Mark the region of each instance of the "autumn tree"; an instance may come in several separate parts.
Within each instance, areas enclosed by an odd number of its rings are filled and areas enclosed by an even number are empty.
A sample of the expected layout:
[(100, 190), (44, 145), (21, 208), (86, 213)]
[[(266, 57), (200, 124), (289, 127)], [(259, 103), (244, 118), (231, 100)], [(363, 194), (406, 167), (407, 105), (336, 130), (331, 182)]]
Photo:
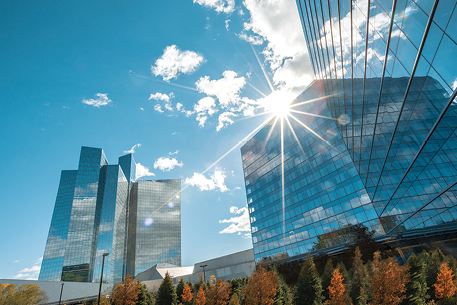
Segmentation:
[(165, 276), (157, 292), (157, 294), (156, 301), (157, 305), (177, 305), (177, 296), (175, 287), (172, 281), (171, 277), (167, 271), (165, 275)]
[(402, 304), (407, 305), (421, 305), (425, 303), (429, 297), (428, 293), (427, 295), (428, 288), (426, 280), (426, 263), (421, 255), (419, 256), (412, 254), (408, 259), (407, 263), (410, 269), (410, 278), (407, 284), (406, 297)]
[(368, 279), (368, 275), (365, 267), (363, 263), (362, 256), (361, 252), (357, 246), (354, 252), (353, 266), (352, 270), (352, 274), (351, 279), (352, 277), (351, 287), (349, 291), (349, 294), (352, 300), (353, 304), (360, 305), (364, 305), (368, 303), (369, 297), (369, 293), (368, 293), (370, 285)]
[(181, 297), (182, 303), (187, 303), (192, 301), (193, 297), (192, 291), (190, 286), (187, 284), (185, 284), (184, 287)]
[(200, 287), (202, 287), (206, 294), (207, 285), (205, 284), (202, 272), (199, 272), (198, 277), (198, 281), (194, 286), (195, 291), (197, 291), (198, 292)]
[(346, 289), (346, 285), (343, 283), (344, 279), (339, 269), (337, 268), (333, 271), (333, 275), (331, 279), (331, 282), (328, 288), (329, 292), (329, 301), (325, 304), (334, 305), (342, 305), (353, 304)]
[(182, 297), (184, 286), (185, 285), (184, 281), (181, 276), (177, 286), (176, 287), (176, 291), (178, 303), (183, 303)]
[(140, 284), (136, 281), (133, 280), (132, 276), (126, 275), (123, 282), (118, 282), (113, 288), (111, 295), (112, 300), (114, 305), (137, 305), (138, 295), (140, 292)]
[(251, 276), (248, 281), (247, 285), (242, 290), (244, 305), (273, 305), (277, 289), (278, 284), (275, 275), (271, 272), (266, 271), (261, 265), (258, 265), (256, 270)]
[(206, 303), (206, 297), (205, 292), (203, 288), (203, 285), (200, 285), (199, 288), (197, 295), (196, 301), (197, 305), (205, 305)]
[(433, 285), (435, 289), (435, 297), (438, 299), (449, 299), (454, 296), (456, 290), (456, 286), (454, 280), (455, 275), (449, 267), (447, 262), (443, 262), (445, 263), (441, 264), (440, 271), (437, 276), (437, 282)]
[(297, 283), (294, 290), (295, 301), (297, 305), (321, 304), (323, 300), (322, 291), (322, 283), (313, 260), (310, 254), (308, 253), (307, 257), (300, 271)]
[(207, 299), (207, 304), (210, 305), (225, 305), (229, 302), (231, 290), (231, 285), (227, 282), (221, 279), (219, 279), (214, 282), (208, 290), (206, 295)]
[(393, 257), (383, 260), (380, 259), (380, 252), (378, 251), (374, 253), (372, 276), (371, 277), (372, 305), (395, 305), (400, 304), (405, 297), (406, 287), (409, 277), (409, 268), (407, 265), (401, 266)]
[(28, 304), (32, 305), (37, 304), (42, 304), (48, 302), (48, 297), (45, 292), (40, 289), (37, 285), (27, 284), (22, 285), (18, 287), (16, 285), (7, 283), (0, 285), (0, 304), (5, 305)]
[[(100, 302), (99, 304), (102, 305), (110, 305), (110, 303), (109, 298), (105, 295), (102, 294), (100, 297)], [(98, 304), (98, 298), (97, 296), (97, 298), (93, 304)], [(139, 302), (138, 304), (140, 304)]]

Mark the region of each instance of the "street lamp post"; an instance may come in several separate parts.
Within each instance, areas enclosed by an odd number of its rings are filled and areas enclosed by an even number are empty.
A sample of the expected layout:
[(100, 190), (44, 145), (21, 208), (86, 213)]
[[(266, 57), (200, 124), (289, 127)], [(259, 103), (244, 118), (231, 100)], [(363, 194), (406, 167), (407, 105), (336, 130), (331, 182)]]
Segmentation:
[(98, 301), (98, 305), (100, 305), (101, 289), (102, 289), (103, 275), (104, 263), (105, 257), (109, 255), (109, 253), (105, 253), (101, 256), (103, 256), (101, 272), (100, 284), (99, 288)]
[(59, 305), (61, 304), (62, 295), (64, 284), (63, 282), (61, 285), (61, 290), (59, 300)]
[(199, 267), (203, 268), (204, 276), (204, 281), (206, 284), (206, 280), (205, 267), (209, 266), (207, 265), (202, 265)]

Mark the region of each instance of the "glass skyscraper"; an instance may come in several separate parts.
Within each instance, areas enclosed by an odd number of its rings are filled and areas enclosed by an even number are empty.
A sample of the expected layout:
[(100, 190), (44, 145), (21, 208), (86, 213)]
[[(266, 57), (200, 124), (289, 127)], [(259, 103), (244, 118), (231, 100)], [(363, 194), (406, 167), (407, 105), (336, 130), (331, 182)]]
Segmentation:
[(102, 149), (82, 146), (78, 170), (62, 171), (60, 183), (40, 273), (39, 280), (56, 280), (90, 282), (100, 280), (103, 253), (111, 253), (105, 259), (104, 280), (112, 283), (122, 280), (124, 275), (129, 274), (134, 275), (158, 263), (170, 263), (181, 266), (181, 213), (180, 198), (181, 180), (135, 181), (135, 162), (131, 153), (119, 158), (119, 164), (109, 165)]
[(457, 133), (456, 91), (457, 85), (457, 18), (456, 0), (296, 0), (315, 77), (314, 82), (292, 103), (290, 115), (270, 122), (241, 149), (255, 256), (257, 261), (266, 258), (299, 256), (317, 249), (328, 249), (351, 241), (351, 227), (356, 224), (362, 224), (376, 231), (381, 236), (396, 238), (398, 248), (408, 252), (426, 242), (442, 246), (456, 242), (457, 230), (457, 165)]

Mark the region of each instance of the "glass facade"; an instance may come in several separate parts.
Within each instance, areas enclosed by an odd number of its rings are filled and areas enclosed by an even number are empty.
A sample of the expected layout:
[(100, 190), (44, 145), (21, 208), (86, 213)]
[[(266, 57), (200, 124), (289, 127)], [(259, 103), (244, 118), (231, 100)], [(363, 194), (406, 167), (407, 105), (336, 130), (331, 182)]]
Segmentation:
[[(301, 255), (315, 249), (341, 244), (350, 240), (350, 226), (361, 223), (374, 229), (380, 234), (405, 234), (414, 229), (451, 227), (457, 218), (456, 197), (457, 172), (455, 148), (457, 144), (457, 115), (456, 111), (457, 65), (457, 15), (456, 2), (444, 0), (296, 0), (316, 80), (296, 99), (294, 109), (303, 113), (292, 112), (306, 127), (289, 118), (272, 121), (242, 148), (243, 164), (256, 260), (269, 257)], [(313, 113), (324, 117), (305, 116), (303, 112)], [(281, 123), (284, 131), (281, 145)]]
[[(73, 171), (62, 171), (61, 179), (40, 273), (39, 280), (56, 280), (90, 282), (100, 279), (103, 253), (110, 253), (106, 258), (103, 272), (105, 281), (116, 282), (122, 279), (131, 264), (135, 265), (135, 261), (129, 263), (128, 258), (137, 259), (128, 252), (141, 253), (144, 245), (149, 247), (147, 251), (163, 251), (170, 244), (168, 255), (159, 258), (164, 262), (180, 265), (181, 261), (180, 252), (181, 247), (180, 240), (180, 200), (164, 198), (172, 193), (179, 198), (181, 187), (180, 180), (169, 180), (157, 181), (157, 186), (152, 188), (155, 192), (141, 191), (141, 196), (135, 199), (133, 203), (129, 200), (133, 196), (129, 189), (136, 189), (145, 182), (155, 183), (155, 181), (134, 182), (135, 164), (132, 154), (119, 157), (119, 164), (109, 165), (102, 149), (86, 147), (82, 147), (78, 169)], [(137, 228), (141, 237), (137, 239), (136, 234), (128, 232), (129, 226), (129, 209), (140, 212), (138, 219), (145, 217), (146, 213), (151, 213), (156, 220), (154, 227), (149, 228), (149, 234), (144, 234), (141, 227)], [(158, 202), (163, 201), (165, 207), (160, 208)], [(168, 229), (172, 230), (169, 235), (162, 233)], [(156, 260), (144, 260), (145, 265)], [(132, 249), (126, 246), (133, 244)], [(145, 269), (154, 265), (150, 264)]]
[(133, 186), (130, 194), (128, 239), (129, 247), (127, 273), (132, 274), (137, 274), (144, 271), (154, 265), (161, 263), (169, 263), (177, 266), (181, 266), (181, 200), (180, 196), (181, 188), (181, 179), (175, 179), (173, 180), (139, 181)]

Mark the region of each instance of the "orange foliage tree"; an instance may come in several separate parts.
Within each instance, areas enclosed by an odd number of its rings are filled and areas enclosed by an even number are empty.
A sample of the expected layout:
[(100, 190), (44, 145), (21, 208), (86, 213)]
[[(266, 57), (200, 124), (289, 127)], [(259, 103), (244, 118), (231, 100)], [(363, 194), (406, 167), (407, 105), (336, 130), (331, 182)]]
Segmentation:
[(268, 272), (260, 265), (258, 265), (256, 270), (251, 276), (248, 281), (247, 285), (242, 290), (244, 305), (272, 305), (274, 302), (274, 297), (275, 297), (278, 284), (275, 276), (272, 272)]
[(406, 285), (409, 279), (409, 267), (406, 265), (402, 266), (393, 258), (389, 258), (385, 260), (380, 260), (380, 251), (374, 252), (373, 269), (371, 277), (372, 305), (399, 305), (405, 297)]
[(196, 301), (198, 305), (205, 305), (206, 303), (206, 297), (205, 293), (203, 289), (203, 285), (200, 285), (197, 295)]
[(207, 292), (207, 304), (210, 305), (225, 305), (229, 302), (231, 290), (231, 285), (227, 282), (221, 279), (220, 279), (210, 286)]
[(186, 303), (191, 301), (193, 297), (191, 288), (190, 287), (188, 284), (185, 284), (184, 287), (183, 292), (181, 297), (183, 302)]
[(329, 301), (326, 302), (326, 304), (335, 305), (343, 305), (352, 304), (352, 301), (351, 301), (347, 292), (345, 288), (345, 284), (343, 282), (343, 277), (340, 272), (338, 268), (333, 271), (333, 275), (331, 279), (331, 282), (328, 288), (329, 292)]
[(456, 286), (454, 282), (454, 274), (452, 270), (445, 261), (440, 267), (440, 271), (437, 276), (437, 282), (433, 285), (435, 289), (435, 297), (438, 299), (448, 299), (454, 296), (456, 290)]
[(133, 280), (132, 276), (126, 275), (124, 278), (124, 282), (118, 282), (113, 288), (111, 296), (114, 305), (137, 305), (138, 296), (140, 292), (140, 284), (136, 281)]

